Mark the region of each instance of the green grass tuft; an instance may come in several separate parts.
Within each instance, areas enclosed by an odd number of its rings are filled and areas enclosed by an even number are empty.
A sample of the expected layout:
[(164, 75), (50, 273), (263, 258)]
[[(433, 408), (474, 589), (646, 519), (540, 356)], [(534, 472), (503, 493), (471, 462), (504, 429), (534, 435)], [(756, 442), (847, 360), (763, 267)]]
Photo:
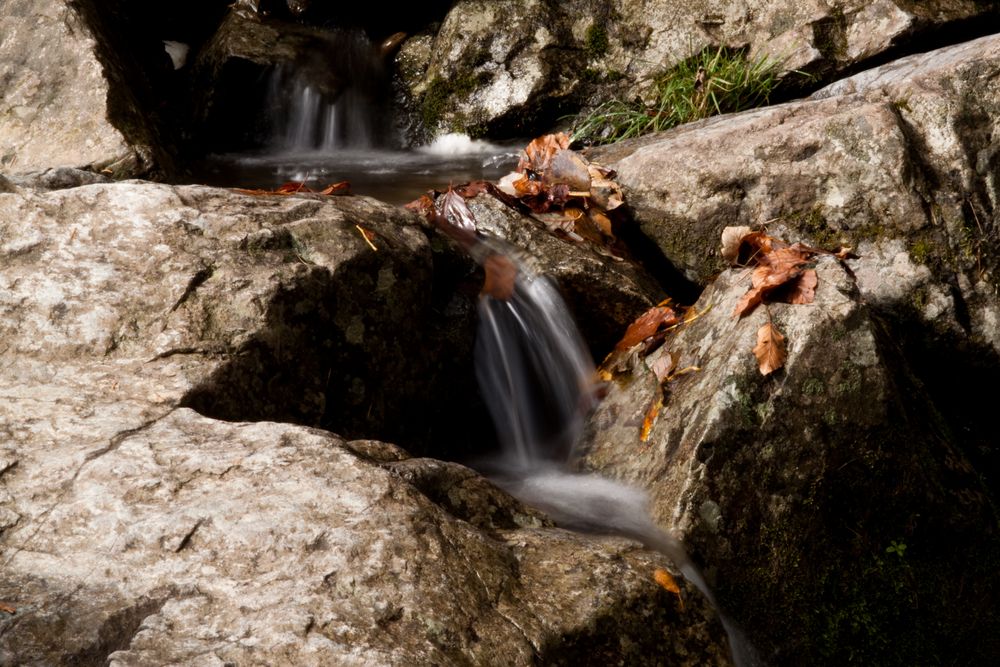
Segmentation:
[(720, 47), (707, 49), (659, 75), (654, 81), (655, 101), (650, 105), (639, 102), (627, 102), (615, 99), (602, 104), (591, 112), (575, 119), (572, 138), (593, 144), (606, 144), (659, 131), (717, 114), (739, 111), (766, 105), (778, 81), (780, 62), (764, 57), (751, 61), (744, 50)]

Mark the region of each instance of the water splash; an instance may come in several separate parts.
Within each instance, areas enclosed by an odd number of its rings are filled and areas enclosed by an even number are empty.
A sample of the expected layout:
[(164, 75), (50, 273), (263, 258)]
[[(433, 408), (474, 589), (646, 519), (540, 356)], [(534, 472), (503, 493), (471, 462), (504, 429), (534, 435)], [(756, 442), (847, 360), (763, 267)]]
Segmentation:
[(524, 255), (497, 241), (480, 237), (474, 243), (466, 242), (473, 257), (483, 265), (490, 254), (502, 253), (518, 267), (513, 292), (506, 300), (483, 294), (479, 304), (480, 324), (476, 347), (476, 373), (503, 448), (500, 458), (487, 465), (495, 482), (523, 502), (543, 510), (561, 526), (583, 532), (618, 535), (634, 539), (670, 558), (683, 576), (703, 594), (717, 612), (728, 637), (734, 663), (739, 667), (756, 667), (763, 664), (741, 630), (721, 612), (708, 585), (686, 553), (681, 542), (658, 527), (650, 517), (647, 494), (636, 488), (592, 474), (573, 473), (568, 470), (588, 413), (594, 404), (594, 366), (570, 313), (552, 282), (539, 273)]

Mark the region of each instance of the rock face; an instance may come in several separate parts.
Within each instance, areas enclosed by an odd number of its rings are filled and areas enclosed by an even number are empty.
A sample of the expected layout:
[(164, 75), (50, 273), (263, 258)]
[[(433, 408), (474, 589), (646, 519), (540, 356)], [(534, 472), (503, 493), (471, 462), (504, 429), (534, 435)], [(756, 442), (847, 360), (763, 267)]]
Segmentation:
[[(465, 467), (415, 458), (394, 446), (356, 437), (383, 436), (405, 422), (434, 428), (433, 405), (467, 407), (469, 387), (455, 380), (423, 332), (438, 338), (457, 363), (468, 363), (469, 352), (448, 346), (455, 340), (471, 346), (460, 293), (440, 274), (427, 237), (409, 214), (365, 198), (255, 197), (206, 188), (120, 182), (42, 192), (10, 184), (0, 196), (0, 329), (2, 335), (0, 482), (0, 599), (18, 609), (0, 619), (0, 661), (22, 665), (105, 661), (118, 665), (225, 662), (283, 664), (575, 664), (592, 657), (671, 664), (727, 664), (721, 630), (704, 601), (685, 587), (686, 611), (651, 576), (666, 560), (623, 540), (595, 540), (560, 531)], [(323, 425), (324, 431), (264, 419)], [(486, 435), (466, 430), (463, 443)]]
[[(705, 121), (598, 151), (600, 161), (615, 168), (641, 228), (689, 278), (709, 285), (697, 308), (708, 312), (664, 345), (700, 371), (666, 384), (667, 397), (647, 443), (639, 443), (639, 428), (657, 394), (653, 355), (618, 378), (592, 423), (587, 467), (640, 483), (655, 495), (658, 519), (679, 528), (716, 572), (719, 596), (775, 664), (908, 664), (939, 658), (977, 665), (996, 652), (997, 628), (979, 625), (1000, 590), (995, 574), (1000, 526), (995, 509), (1000, 477), (990, 403), (981, 392), (1000, 372), (997, 338), (997, 163), (995, 141), (1000, 98), (996, 77), (1000, 40), (994, 36), (902, 60), (839, 82), (807, 100)], [(765, 224), (772, 235), (825, 248), (851, 245), (859, 257), (839, 265), (821, 260), (815, 306), (773, 305), (737, 322), (730, 313), (750, 282), (744, 271), (724, 271), (718, 248), (723, 226)], [(756, 331), (769, 317), (788, 338), (789, 364), (774, 377), (761, 377), (751, 354)], [(954, 587), (954, 572), (960, 572), (978, 593), (970, 596)], [(921, 602), (930, 590), (939, 603), (930, 611)], [(785, 618), (802, 618), (801, 632), (788, 628)]]
[(721, 45), (749, 49), (753, 58), (767, 57), (780, 62), (784, 72), (804, 73), (825, 80), (907, 44), (934, 30), (971, 19), (994, 20), (1000, 15), (1000, 7), (995, 2), (949, 1), (926, 3), (880, 0), (873, 2), (805, 2), (790, 6), (786, 2), (718, 3), (662, 2), (631, 0), (603, 3), (580, 0), (557, 4), (526, 0), (500, 5), (476, 0), (462, 0), (454, 5), (438, 31), (421, 72), (413, 72), (414, 54), (423, 47), (403, 48), (399, 57), (405, 99), (422, 119), (426, 136), (457, 130), (494, 136), (523, 136), (572, 111), (614, 97), (629, 100), (647, 93), (652, 77), (704, 49)]
[(108, 84), (96, 52), (96, 38), (74, 9), (61, 0), (8, 0), (0, 17), (0, 34), (5, 35), (0, 45), (0, 82), (0, 168), (6, 171), (25, 171), (55, 166), (104, 168), (134, 157), (125, 135), (108, 120)]
[[(768, 664), (861, 664), (902, 665), (948, 658), (964, 664), (985, 664), (998, 649), (996, 620), (989, 611), (999, 596), (1000, 527), (991, 490), (967, 450), (969, 438), (949, 426), (948, 418), (900, 355), (897, 329), (862, 302), (856, 281), (834, 259), (821, 259), (814, 305), (773, 304), (737, 321), (731, 313), (750, 283), (741, 269), (724, 272), (710, 285), (695, 308), (703, 314), (646, 359), (635, 358), (613, 377), (608, 394), (589, 424), (585, 467), (640, 485), (652, 494), (655, 519), (678, 530), (708, 569), (720, 603), (741, 624)], [(770, 321), (787, 337), (788, 360), (784, 369), (765, 379), (752, 353), (758, 328)], [(678, 355), (678, 368), (699, 368), (666, 383), (664, 403), (645, 443), (641, 439), (643, 423), (660, 394), (652, 367), (666, 354)]]

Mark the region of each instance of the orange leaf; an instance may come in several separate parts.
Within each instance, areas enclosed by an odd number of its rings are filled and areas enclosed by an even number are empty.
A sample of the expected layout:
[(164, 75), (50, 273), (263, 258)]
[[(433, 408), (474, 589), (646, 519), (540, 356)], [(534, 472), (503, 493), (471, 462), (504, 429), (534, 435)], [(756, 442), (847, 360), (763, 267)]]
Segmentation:
[(818, 279), (816, 271), (812, 268), (804, 271), (793, 281), (789, 283), (789, 290), (787, 294), (783, 294), (782, 301), (792, 304), (804, 304), (813, 303), (815, 296), (815, 289), (818, 284)]
[(319, 192), (319, 194), (326, 195), (350, 195), (350, 183), (346, 180), (331, 184)]
[(308, 193), (313, 191), (306, 186), (304, 182), (290, 181), (283, 184), (274, 190), (275, 193), (282, 194), (290, 194), (302, 192)]
[(618, 350), (624, 350), (630, 348), (656, 333), (662, 327), (666, 328), (680, 322), (677, 313), (672, 309), (665, 306), (655, 306), (644, 313), (629, 326), (623, 337), (614, 348)]
[(787, 357), (784, 337), (769, 321), (757, 331), (757, 344), (752, 350), (758, 361), (760, 373), (766, 376), (783, 366)]
[(653, 426), (660, 411), (663, 406), (663, 396), (661, 391), (658, 391), (657, 396), (645, 414), (640, 433), (640, 442), (647, 442)]
[(517, 172), (524, 172), (526, 168), (536, 172), (543, 172), (548, 169), (552, 159), (559, 150), (567, 149), (570, 143), (568, 135), (561, 133), (544, 135), (533, 139), (524, 150), (517, 168)]
[(15, 614), (17, 610), (16, 611), (16, 607), (15, 607), (6, 603), (0, 602), (0, 612), (4, 612), (10, 614)]
[(406, 204), (404, 208), (422, 215), (429, 220), (435, 211), (435, 206), (433, 198), (429, 194), (425, 194)]
[(659, 568), (654, 571), (653, 578), (661, 587), (677, 596), (680, 610), (684, 611), (684, 605), (680, 589), (676, 581), (669, 572), (664, 569)]
[(752, 288), (741, 299), (734, 310), (733, 316), (741, 317), (752, 311), (763, 299), (765, 295), (797, 277), (801, 272), (801, 265), (805, 260), (793, 261), (787, 258), (778, 258), (774, 264), (764, 264), (754, 269), (751, 280)]

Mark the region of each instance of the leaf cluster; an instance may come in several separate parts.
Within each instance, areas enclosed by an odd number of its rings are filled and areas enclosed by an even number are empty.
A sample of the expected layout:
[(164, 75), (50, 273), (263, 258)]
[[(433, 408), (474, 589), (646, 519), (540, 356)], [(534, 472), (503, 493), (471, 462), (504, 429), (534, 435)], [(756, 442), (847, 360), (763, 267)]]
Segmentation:
[(652, 102), (610, 100), (575, 120), (572, 139), (594, 144), (606, 144), (663, 130), (718, 114), (734, 112), (766, 105), (779, 80), (780, 62), (766, 56), (750, 59), (745, 50), (720, 46), (716, 48), (708, 48), (654, 78)]

